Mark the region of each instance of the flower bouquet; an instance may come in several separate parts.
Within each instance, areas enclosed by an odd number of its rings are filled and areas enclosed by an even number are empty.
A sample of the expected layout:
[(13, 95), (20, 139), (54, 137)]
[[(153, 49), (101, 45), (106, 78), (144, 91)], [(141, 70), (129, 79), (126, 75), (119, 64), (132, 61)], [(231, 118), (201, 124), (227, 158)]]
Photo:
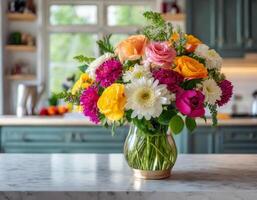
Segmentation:
[(83, 64), (79, 69), (83, 72), (71, 91), (59, 94), (60, 97), (74, 104), (93, 122), (107, 127), (111, 126), (114, 133), (116, 126), (121, 126), (126, 123), (131, 125), (124, 147), (124, 154), (129, 166), (134, 169), (135, 175), (139, 177), (155, 179), (168, 177), (177, 157), (177, 149), (172, 134), (179, 134), (185, 126), (191, 133), (196, 127), (196, 118), (206, 119), (205, 112), (208, 108), (212, 116), (213, 124), (217, 125), (217, 108), (227, 103), (231, 99), (233, 86), (220, 71), (222, 64), (222, 59), (216, 51), (210, 48), (192, 35), (188, 35), (179, 31), (175, 31), (170, 23), (165, 22), (159, 13), (145, 11), (144, 15), (149, 23), (142, 29), (138, 35), (133, 35), (122, 41), (115, 48), (110, 44), (110, 35), (97, 42), (101, 52), (101, 56), (97, 58), (88, 57), (81, 55), (74, 58)]

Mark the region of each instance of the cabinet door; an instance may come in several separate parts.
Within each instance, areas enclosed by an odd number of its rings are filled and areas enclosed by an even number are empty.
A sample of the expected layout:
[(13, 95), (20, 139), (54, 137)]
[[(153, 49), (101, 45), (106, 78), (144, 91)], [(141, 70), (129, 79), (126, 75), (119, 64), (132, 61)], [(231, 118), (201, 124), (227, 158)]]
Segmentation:
[(197, 37), (210, 47), (214, 48), (216, 44), (216, 19), (215, 15), (216, 11), (216, 0), (190, 0), (186, 1), (187, 5), (186, 4), (187, 14), (186, 27), (187, 33), (195, 35)]
[(244, 51), (243, 28), (243, 1), (241, 0), (218, 0), (217, 3), (217, 32), (218, 50), (221, 54), (222, 56), (227, 57), (239, 57), (244, 55)]
[(251, 51), (257, 51), (257, 0), (245, 0), (244, 3), (244, 16), (245, 32), (245, 46), (246, 50)]
[(232, 126), (230, 127), (220, 127), (218, 132), (216, 139), (215, 151), (218, 153), (257, 153), (257, 131), (256, 126), (251, 127), (239, 126)]
[(195, 131), (194, 133), (188, 133), (188, 153), (202, 153), (200, 154), (214, 153), (214, 134), (216, 129), (212, 127), (208, 126), (199, 126)]

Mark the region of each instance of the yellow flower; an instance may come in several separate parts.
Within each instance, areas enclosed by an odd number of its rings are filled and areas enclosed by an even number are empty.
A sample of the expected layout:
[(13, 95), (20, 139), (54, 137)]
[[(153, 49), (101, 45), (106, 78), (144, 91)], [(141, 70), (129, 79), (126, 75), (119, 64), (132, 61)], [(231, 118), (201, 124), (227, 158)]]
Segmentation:
[(73, 94), (77, 94), (75, 93), (82, 89), (86, 89), (93, 84), (93, 80), (91, 79), (87, 73), (83, 73), (80, 77), (79, 79), (74, 85), (71, 91), (72, 93)]
[(198, 61), (190, 57), (186, 56), (179, 56), (181, 57), (176, 57), (175, 62), (175, 66), (174, 71), (178, 72), (180, 74), (184, 77), (187, 78), (196, 79), (201, 78), (205, 78), (208, 76), (208, 72), (204, 65)]
[(124, 109), (126, 101), (126, 98), (124, 92), (124, 85), (122, 84), (115, 83), (110, 86), (106, 88), (100, 97), (97, 103), (97, 107), (98, 107), (100, 112), (105, 115), (106, 118), (112, 121), (119, 120), (123, 117), (124, 113)]

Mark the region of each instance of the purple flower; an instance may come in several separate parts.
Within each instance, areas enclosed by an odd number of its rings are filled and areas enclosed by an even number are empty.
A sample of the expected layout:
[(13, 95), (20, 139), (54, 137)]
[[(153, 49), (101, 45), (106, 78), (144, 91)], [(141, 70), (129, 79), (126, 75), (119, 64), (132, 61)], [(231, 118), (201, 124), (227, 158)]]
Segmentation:
[(113, 59), (105, 61), (102, 65), (97, 68), (96, 73), (96, 81), (99, 82), (102, 87), (107, 87), (114, 83), (117, 80), (121, 77), (122, 73), (122, 65), (119, 61), (115, 59)]
[(225, 104), (229, 101), (233, 94), (233, 86), (231, 82), (227, 80), (223, 80), (222, 82), (218, 84), (221, 89), (222, 93), (221, 98), (221, 100), (217, 101), (217, 103), (219, 106), (223, 106)]
[(96, 123), (96, 124), (100, 122), (99, 117), (99, 111), (97, 107), (97, 102), (99, 98), (98, 92), (96, 87), (89, 87), (88, 89), (84, 90), (80, 98), (80, 104), (83, 108), (83, 112), (85, 116), (89, 117), (89, 118), (92, 122)]
[(197, 117), (201, 117), (204, 116), (205, 112), (204, 107), (204, 101), (205, 97), (200, 91), (194, 90), (188, 90), (184, 91), (180, 91), (176, 96), (176, 106), (179, 111), (183, 114), (193, 118)]
[(169, 69), (165, 69), (161, 68), (162, 69), (156, 70), (153, 73), (154, 78), (158, 80), (160, 84), (166, 84), (168, 90), (174, 93), (177, 93), (180, 89), (180, 88), (179, 84), (183, 82), (183, 76), (182, 76), (178, 73), (174, 71)]

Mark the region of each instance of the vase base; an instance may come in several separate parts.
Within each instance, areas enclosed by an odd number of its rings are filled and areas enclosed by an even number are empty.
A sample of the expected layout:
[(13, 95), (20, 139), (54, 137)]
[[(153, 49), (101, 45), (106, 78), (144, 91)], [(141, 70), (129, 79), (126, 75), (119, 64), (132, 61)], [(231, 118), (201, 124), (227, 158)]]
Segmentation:
[(154, 180), (164, 179), (170, 177), (171, 173), (171, 169), (165, 170), (151, 171), (143, 170), (133, 169), (134, 175), (137, 178), (143, 179)]

